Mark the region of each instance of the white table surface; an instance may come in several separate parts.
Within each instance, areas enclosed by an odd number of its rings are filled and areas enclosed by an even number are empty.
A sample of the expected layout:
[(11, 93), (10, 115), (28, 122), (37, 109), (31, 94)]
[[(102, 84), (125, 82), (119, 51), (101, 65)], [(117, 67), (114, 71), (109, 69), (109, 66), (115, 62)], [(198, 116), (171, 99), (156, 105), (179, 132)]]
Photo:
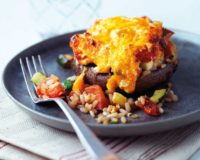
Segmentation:
[[(192, 32), (200, 34), (200, 0), (192, 0), (188, 1), (180, 0), (102, 0), (101, 3), (100, 13), (100, 17), (109, 17), (118, 15), (133, 16), (140, 16), (147, 15), (153, 19), (163, 21), (164, 26), (175, 28)], [(7, 0), (5, 1), (1, 0), (0, 3), (0, 73), (2, 73), (3, 68), (10, 58), (29, 46), (37, 42), (42, 40), (34, 27), (34, 22), (31, 17), (30, 6), (30, 0)]]

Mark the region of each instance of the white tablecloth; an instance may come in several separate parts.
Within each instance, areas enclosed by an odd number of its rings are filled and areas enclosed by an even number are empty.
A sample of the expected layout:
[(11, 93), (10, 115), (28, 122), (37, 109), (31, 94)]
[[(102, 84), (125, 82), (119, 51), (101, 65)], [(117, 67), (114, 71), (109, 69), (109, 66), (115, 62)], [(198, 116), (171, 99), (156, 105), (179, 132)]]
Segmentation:
[[(3, 92), (0, 86), (0, 155), (0, 159), (22, 160), (57, 159), (90, 159), (89, 155), (83, 149), (75, 135), (51, 128), (40, 123), (32, 119), (18, 108), (15, 104), (14, 105)], [(171, 159), (180, 160), (189, 158), (200, 146), (200, 123), (198, 122), (192, 125), (165, 133), (161, 133), (145, 136), (129, 137), (113, 139), (114, 138), (107, 138), (103, 140), (107, 145), (123, 159), (131, 159), (150, 160), (148, 159), (167, 160)], [(200, 1), (196, 0), (185, 1), (179, 0), (170, 0), (166, 1), (162, 0), (153, 0), (149, 1), (145, 0), (101, 0), (100, 17), (109, 17), (118, 15), (133, 16), (140, 16), (147, 15), (153, 19), (162, 20), (165, 26), (180, 29), (200, 34)], [(31, 18), (30, 5), (30, 0), (8, 0), (0, 2), (0, 73), (1, 75), (5, 65), (12, 57), (24, 49), (33, 44), (42, 40), (35, 28), (35, 21)]]

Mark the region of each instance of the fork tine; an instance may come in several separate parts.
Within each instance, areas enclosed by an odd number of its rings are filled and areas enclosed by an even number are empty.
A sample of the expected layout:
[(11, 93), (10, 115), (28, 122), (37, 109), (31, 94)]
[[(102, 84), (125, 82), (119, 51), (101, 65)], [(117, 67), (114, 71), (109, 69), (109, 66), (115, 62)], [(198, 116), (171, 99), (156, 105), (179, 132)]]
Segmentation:
[(30, 77), (32, 77), (34, 73), (32, 73), (31, 67), (28, 57), (24, 58), (26, 59), (26, 62), (29, 73)]
[[(32, 78), (35, 72), (33, 71), (32, 73), (32, 71), (29, 59), (30, 58), (26, 57), (26, 62), (29, 73), (30, 77), (30, 80)], [(33, 65), (36, 71), (37, 71), (35, 67), (36, 67), (36, 64), (33, 63)], [(36, 86), (37, 85), (33, 84), (35, 89), (36, 91)]]
[(35, 68), (35, 72), (38, 72), (38, 69), (36, 63), (35, 58), (36, 57), (32, 56), (32, 60), (34, 68)]
[(40, 66), (44, 74), (47, 75), (47, 72), (46, 72), (42, 63), (41, 57), (42, 56), (38, 55), (38, 58)]
[[(33, 89), (33, 86), (31, 82), (30, 83), (30, 78), (28, 77), (27, 72), (25, 69), (22, 59), (20, 57), (20, 64), (22, 71), (23, 75), (26, 85), (28, 92), (31, 98), (34, 102), (36, 102), (38, 97), (36, 95)], [(30, 72), (29, 75), (31, 74)]]

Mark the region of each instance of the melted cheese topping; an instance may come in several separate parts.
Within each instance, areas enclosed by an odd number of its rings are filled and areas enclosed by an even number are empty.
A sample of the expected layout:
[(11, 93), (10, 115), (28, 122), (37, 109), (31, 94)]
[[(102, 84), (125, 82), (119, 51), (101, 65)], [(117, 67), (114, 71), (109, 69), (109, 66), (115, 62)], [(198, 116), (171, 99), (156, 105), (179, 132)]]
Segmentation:
[[(83, 65), (87, 65), (93, 62), (96, 66), (94, 71), (98, 73), (107, 73), (111, 72), (112, 74), (107, 83), (107, 87), (108, 91), (113, 92), (118, 87), (128, 93), (134, 92), (137, 80), (140, 75), (144, 65), (150, 62), (154, 65), (151, 66), (157, 67), (161, 65), (163, 61), (165, 56), (164, 51), (160, 44), (160, 40), (163, 39), (164, 40), (162, 23), (157, 21), (151, 21), (148, 17), (136, 18), (137, 17), (129, 18), (120, 16), (96, 21), (95, 24), (84, 33), (82, 34), (78, 34), (72, 37), (70, 44), (73, 50), (75, 57), (79, 64)], [(164, 41), (169, 41), (172, 34), (171, 35)]]

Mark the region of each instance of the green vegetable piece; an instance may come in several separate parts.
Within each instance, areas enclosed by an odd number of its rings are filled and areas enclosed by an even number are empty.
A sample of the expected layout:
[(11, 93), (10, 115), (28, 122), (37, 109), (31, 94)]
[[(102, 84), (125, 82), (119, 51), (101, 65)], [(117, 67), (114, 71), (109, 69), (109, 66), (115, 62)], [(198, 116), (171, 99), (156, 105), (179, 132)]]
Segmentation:
[(57, 62), (60, 66), (64, 68), (68, 68), (72, 66), (73, 62), (73, 58), (72, 55), (66, 54), (60, 54), (57, 58)]
[(65, 80), (63, 84), (63, 86), (65, 89), (66, 90), (71, 90), (72, 88), (73, 82), (70, 80)]
[(110, 121), (111, 124), (117, 124), (118, 123), (118, 119), (116, 118), (112, 118)]
[(153, 96), (151, 96), (150, 100), (155, 103), (158, 103), (161, 98), (166, 94), (166, 89), (158, 89), (160, 90), (155, 90)]
[(40, 72), (36, 72), (32, 77), (31, 80), (34, 84), (38, 86), (46, 77), (45, 75)]

